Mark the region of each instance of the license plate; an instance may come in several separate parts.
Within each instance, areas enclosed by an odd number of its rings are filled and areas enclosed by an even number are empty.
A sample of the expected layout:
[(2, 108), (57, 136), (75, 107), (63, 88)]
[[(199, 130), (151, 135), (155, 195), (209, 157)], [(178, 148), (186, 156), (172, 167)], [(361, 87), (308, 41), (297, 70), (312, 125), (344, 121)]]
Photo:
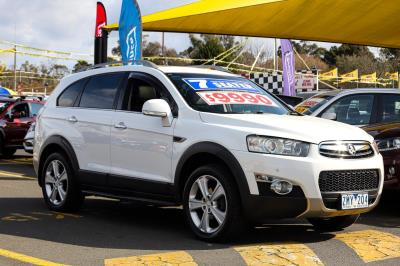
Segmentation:
[(368, 194), (366, 193), (360, 193), (356, 194), (342, 194), (342, 208), (343, 210), (350, 209), (367, 208), (369, 206), (368, 201)]

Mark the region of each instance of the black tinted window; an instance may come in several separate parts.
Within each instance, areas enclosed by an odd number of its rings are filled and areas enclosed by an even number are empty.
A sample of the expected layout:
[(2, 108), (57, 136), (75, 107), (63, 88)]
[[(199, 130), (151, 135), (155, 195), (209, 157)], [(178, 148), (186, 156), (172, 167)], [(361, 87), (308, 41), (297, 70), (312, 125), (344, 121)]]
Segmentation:
[(86, 79), (83, 79), (70, 85), (67, 89), (65, 89), (63, 93), (59, 96), (57, 105), (59, 106), (66, 107), (73, 107), (76, 100), (81, 92), (86, 81)]
[(381, 122), (399, 122), (400, 120), (400, 95), (398, 94), (387, 94), (382, 96), (382, 110), (379, 116), (378, 120)]
[(81, 98), (80, 103), (80, 107), (91, 108), (108, 109), (112, 109), (116, 93), (120, 83), (123, 79), (124, 73), (111, 73), (92, 77), (86, 86)]

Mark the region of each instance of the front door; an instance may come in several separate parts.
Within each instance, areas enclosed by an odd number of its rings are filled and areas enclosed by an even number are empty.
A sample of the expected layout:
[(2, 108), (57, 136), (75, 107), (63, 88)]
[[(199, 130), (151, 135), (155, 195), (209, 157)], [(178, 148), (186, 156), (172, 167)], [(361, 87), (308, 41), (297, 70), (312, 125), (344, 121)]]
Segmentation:
[(152, 181), (166, 183), (172, 182), (172, 178), (171, 165), (174, 121), (170, 127), (163, 127), (161, 118), (148, 116), (142, 114), (142, 108), (144, 103), (148, 100), (161, 98), (165, 99), (169, 102), (173, 101), (168, 93), (162, 84), (150, 76), (139, 74), (131, 74), (123, 97), (123, 101), (121, 109), (116, 111), (113, 119), (113, 126), (111, 129), (111, 176), (108, 183), (113, 187), (137, 189), (137, 181)]
[(24, 138), (33, 120), (30, 116), (28, 103), (17, 103), (10, 109), (8, 113), (7, 113), (9, 117), (13, 117), (12, 120), (7, 121), (4, 129), (6, 135), (5, 146), (21, 146)]

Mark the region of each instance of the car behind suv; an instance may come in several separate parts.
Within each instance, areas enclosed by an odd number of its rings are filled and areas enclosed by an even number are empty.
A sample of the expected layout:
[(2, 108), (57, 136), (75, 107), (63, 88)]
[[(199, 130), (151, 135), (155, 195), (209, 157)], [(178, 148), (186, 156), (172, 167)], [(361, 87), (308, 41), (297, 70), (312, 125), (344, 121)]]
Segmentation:
[(16, 98), (0, 97), (0, 153), (4, 156), (11, 156), (15, 153), (17, 149), (23, 149), (23, 140), (30, 126), (36, 119), (37, 114), (43, 105), (41, 102), (32, 100), (24, 100), (20, 98)]
[(246, 222), (261, 223), (269, 218), (306, 217), (317, 228), (327, 230), (341, 229), (355, 222), (360, 213), (367, 212), (377, 205), (382, 189), (383, 166), (382, 159), (371, 137), (362, 130), (345, 124), (299, 115), (278, 99), (250, 81), (236, 75), (213, 70), (182, 67), (158, 67), (144, 63), (140, 65), (93, 69), (65, 77), (49, 98), (37, 121), (35, 130), (34, 165), (45, 201), (51, 210), (72, 211), (78, 209), (87, 195), (97, 195), (123, 199), (140, 200), (154, 204), (173, 206), (183, 205), (184, 213), (190, 227), (197, 237), (211, 241), (224, 239), (237, 234)]
[(400, 91), (397, 89), (369, 88), (371, 89), (362, 89), (340, 90), (322, 93), (314, 96), (304, 101), (296, 106), (296, 110), (304, 114), (312, 116), (325, 118), (357, 126), (361, 128), (373, 136), (384, 159), (385, 171), (385, 177), (384, 188), (391, 189), (400, 189)]

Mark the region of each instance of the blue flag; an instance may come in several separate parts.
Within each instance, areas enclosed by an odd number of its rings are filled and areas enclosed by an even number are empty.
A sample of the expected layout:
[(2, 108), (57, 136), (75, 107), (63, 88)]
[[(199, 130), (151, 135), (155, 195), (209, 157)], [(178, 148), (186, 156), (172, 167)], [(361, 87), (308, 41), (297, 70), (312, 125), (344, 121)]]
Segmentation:
[(123, 0), (122, 5), (120, 18), (119, 25), (119, 36), (120, 48), (123, 64), (133, 64), (142, 58), (142, 26), (141, 15), (139, 7), (136, 0)]

